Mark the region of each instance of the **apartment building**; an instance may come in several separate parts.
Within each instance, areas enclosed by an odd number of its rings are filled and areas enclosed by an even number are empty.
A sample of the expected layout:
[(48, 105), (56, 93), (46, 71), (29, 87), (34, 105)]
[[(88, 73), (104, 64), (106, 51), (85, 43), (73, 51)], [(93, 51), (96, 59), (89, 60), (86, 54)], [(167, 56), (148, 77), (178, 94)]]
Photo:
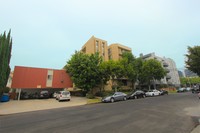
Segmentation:
[(93, 54), (97, 52), (101, 55), (99, 56), (102, 56), (104, 61), (108, 61), (108, 48), (107, 41), (106, 41), (102, 39), (97, 38), (93, 36), (84, 44), (84, 45), (81, 50), (83, 53), (89, 54)]
[(167, 74), (164, 78), (159, 81), (156, 81), (156, 84), (165, 84), (177, 86), (180, 86), (180, 81), (178, 71), (176, 67), (176, 65), (174, 61), (172, 59), (163, 57), (156, 56), (155, 53), (151, 53), (146, 55), (141, 54), (140, 57), (145, 60), (151, 59), (155, 59), (160, 62), (165, 70), (166, 70)]
[[(102, 39), (97, 38), (93, 36), (83, 45), (83, 47), (81, 49), (82, 52), (86, 54), (93, 54), (97, 52), (102, 56), (104, 61), (112, 60), (116, 61), (121, 59), (124, 52), (130, 52), (132, 51), (131, 48), (128, 47), (120, 44), (119, 43), (115, 43), (108, 46), (108, 42)], [(121, 80), (123, 84), (123, 88), (129, 88), (130, 85), (129, 84), (127, 79), (121, 79)], [(104, 87), (106, 90), (110, 90), (112, 82), (110, 80), (108, 84)]]
[(126, 52), (130, 52), (132, 51), (131, 48), (128, 47), (120, 44), (119, 43), (115, 43), (108, 46), (107, 41), (106, 41), (102, 39), (97, 38), (93, 36), (84, 44), (84, 45), (81, 50), (84, 53), (89, 54), (93, 54), (97, 52), (99, 52), (100, 56), (102, 56), (104, 61), (113, 60), (118, 60), (122, 58), (122, 53)]
[(114, 61), (119, 60), (122, 58), (122, 54), (125, 52), (131, 52), (132, 51), (131, 48), (128, 47), (120, 44), (119, 43), (116, 43), (109, 45), (108, 50), (108, 59), (111, 60), (116, 60)]

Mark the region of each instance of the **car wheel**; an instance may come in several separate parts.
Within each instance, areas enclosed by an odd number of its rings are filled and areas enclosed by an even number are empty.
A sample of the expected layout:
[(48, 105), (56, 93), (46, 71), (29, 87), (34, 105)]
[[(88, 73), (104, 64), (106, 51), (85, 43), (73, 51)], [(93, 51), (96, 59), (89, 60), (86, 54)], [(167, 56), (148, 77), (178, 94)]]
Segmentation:
[(110, 99), (111, 103), (115, 102), (114, 98), (112, 98)]
[(134, 99), (137, 99), (137, 96), (134, 96)]
[(128, 99), (125, 97), (122, 99), (125, 101)]

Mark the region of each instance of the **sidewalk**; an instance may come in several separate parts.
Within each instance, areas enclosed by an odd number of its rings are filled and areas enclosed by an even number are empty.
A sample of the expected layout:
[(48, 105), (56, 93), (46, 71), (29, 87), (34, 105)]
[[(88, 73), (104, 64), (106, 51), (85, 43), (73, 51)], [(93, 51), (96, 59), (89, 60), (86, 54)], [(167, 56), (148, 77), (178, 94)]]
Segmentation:
[(191, 133), (200, 133), (200, 125), (199, 125), (194, 129), (193, 129)]
[(34, 111), (41, 110), (57, 108), (65, 107), (69, 107), (83, 105), (87, 104), (87, 99), (83, 97), (73, 97), (72, 96), (71, 101), (66, 101), (58, 102), (57, 100), (53, 99), (43, 99), (25, 100), (16, 101), (18, 100), (12, 100), (8, 102), (0, 102), (0, 115), (5, 115), (18, 113)]

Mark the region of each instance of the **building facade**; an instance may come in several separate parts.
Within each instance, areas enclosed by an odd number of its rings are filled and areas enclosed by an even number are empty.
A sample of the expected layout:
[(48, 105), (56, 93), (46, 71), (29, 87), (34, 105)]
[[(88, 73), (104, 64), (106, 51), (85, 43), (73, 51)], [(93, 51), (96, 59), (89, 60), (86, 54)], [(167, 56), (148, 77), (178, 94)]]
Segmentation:
[(174, 61), (172, 59), (163, 57), (156, 56), (155, 53), (151, 53), (146, 55), (141, 54), (140, 57), (145, 60), (151, 59), (155, 59), (160, 62), (164, 69), (166, 70), (167, 74), (164, 78), (159, 81), (156, 82), (156, 84), (165, 84), (177, 86), (180, 86), (180, 81), (178, 71), (176, 67), (176, 65)]
[(67, 88), (72, 87), (72, 83), (71, 79), (65, 70), (48, 69), (44, 68), (25, 67), (23, 66), (15, 66), (13, 76), (11, 88), (20, 89), (42, 89), (61, 88)]
[(108, 61), (108, 48), (107, 41), (106, 41), (102, 39), (97, 38), (93, 36), (84, 44), (84, 45), (81, 50), (83, 53), (89, 54), (93, 54), (97, 52), (98, 52), (101, 57), (102, 55), (102, 57), (104, 61)]
[(84, 45), (81, 50), (83, 53), (88, 54), (93, 54), (97, 52), (102, 56), (104, 61), (113, 60), (117, 61), (118, 60), (122, 58), (122, 53), (125, 52), (130, 52), (132, 51), (131, 48), (128, 47), (120, 44), (119, 43), (115, 43), (108, 46), (107, 41), (106, 41), (102, 39), (97, 38), (93, 36), (84, 44)]
[(110, 45), (109, 44), (108, 51), (108, 59), (111, 60), (115, 60), (116, 61), (121, 59), (122, 58), (122, 54), (125, 52), (131, 52), (132, 51), (131, 48), (128, 47), (120, 44), (119, 43), (115, 43)]

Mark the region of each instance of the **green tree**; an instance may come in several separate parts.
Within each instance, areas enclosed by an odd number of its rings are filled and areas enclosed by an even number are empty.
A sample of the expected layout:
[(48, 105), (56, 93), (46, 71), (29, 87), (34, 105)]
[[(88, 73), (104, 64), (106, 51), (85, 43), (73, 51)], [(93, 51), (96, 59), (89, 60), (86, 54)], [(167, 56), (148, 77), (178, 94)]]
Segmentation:
[(6, 36), (6, 32), (3, 33), (5, 34), (1, 34), (0, 37), (0, 93), (2, 93), (3, 88), (5, 88), (9, 77), (10, 71), (10, 65), (9, 67), (11, 55), (12, 45), (11, 31), (11, 29), (7, 35)]
[(188, 46), (188, 54), (186, 54), (187, 60), (186, 58), (185, 64), (186, 62), (186, 66), (189, 70), (193, 71), (193, 72), (198, 74), (199, 77), (200, 75), (200, 46), (196, 46), (192, 47)]
[(111, 80), (112, 84), (112, 88), (116, 90), (117, 85), (118, 85), (116, 81), (117, 80), (123, 77), (124, 75), (124, 70), (123, 66), (120, 61), (116, 61), (110, 60), (105, 62), (104, 63), (104, 68), (106, 72), (109, 76)]
[(120, 61), (123, 66), (124, 70), (124, 77), (128, 79), (130, 82), (131, 80), (132, 85), (132, 89), (134, 89), (134, 85), (137, 79), (137, 72), (134, 66), (134, 64), (135, 58), (131, 52), (124, 52), (122, 55), (122, 59)]
[(84, 90), (85, 91), (93, 93), (92, 90), (93, 92), (94, 87), (95, 87), (100, 84), (101, 77), (99, 76), (100, 74), (99, 66), (102, 61), (102, 58), (98, 56), (100, 55), (98, 53), (89, 55), (85, 54), (81, 52), (75, 52), (75, 53), (69, 61), (68, 61), (66, 66), (64, 67), (69, 74), (71, 75), (72, 79), (76, 86)]
[(105, 86), (110, 79), (110, 72), (108, 68), (109, 68), (108, 65), (108, 63), (104, 61), (104, 62), (101, 63), (99, 67), (100, 69), (100, 76), (99, 74), (100, 78), (100, 82), (101, 80), (100, 85), (100, 91), (104, 90), (104, 84)]
[(180, 80), (181, 84), (184, 85), (190, 86), (195, 84), (199, 84), (200, 82), (200, 77), (181, 77)]
[(151, 81), (155, 82), (155, 80), (161, 80), (166, 74), (166, 72), (159, 61), (152, 59), (144, 61), (142, 69), (142, 80), (147, 82), (149, 86), (149, 90), (150, 89)]

